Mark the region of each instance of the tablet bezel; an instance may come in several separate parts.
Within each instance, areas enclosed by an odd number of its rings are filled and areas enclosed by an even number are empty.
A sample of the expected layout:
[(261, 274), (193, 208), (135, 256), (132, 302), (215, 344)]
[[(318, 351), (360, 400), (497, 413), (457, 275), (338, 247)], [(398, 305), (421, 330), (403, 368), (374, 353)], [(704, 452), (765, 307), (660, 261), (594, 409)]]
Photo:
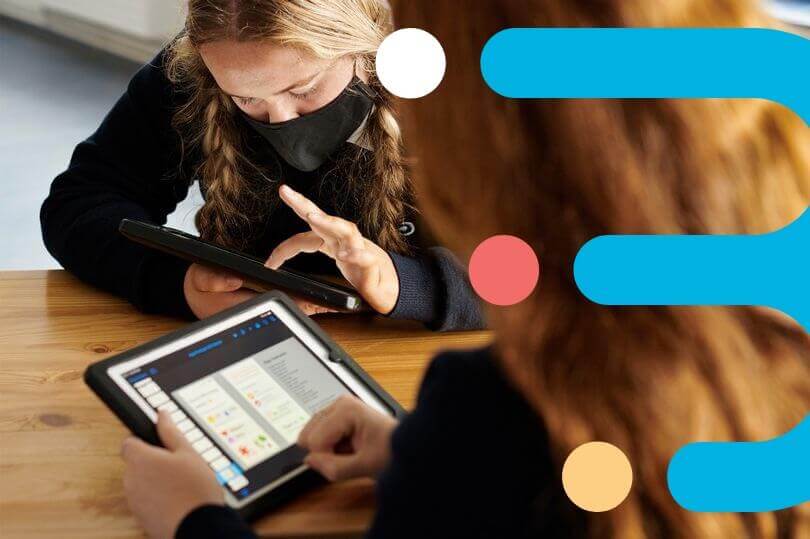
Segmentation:
[(119, 232), (129, 239), (147, 247), (152, 248), (194, 263), (214, 266), (236, 274), (245, 279), (244, 286), (258, 292), (279, 289), (286, 290), (331, 308), (347, 312), (360, 312), (368, 309), (368, 305), (354, 289), (334, 283), (321, 281), (314, 276), (283, 268), (274, 270), (264, 266), (262, 261), (244, 253), (206, 241), (201, 238), (173, 228), (131, 219), (122, 219), (119, 225)]
[[(405, 411), (306, 315), (300, 310), (290, 298), (280, 292), (270, 292), (225, 312), (120, 355), (93, 365), (85, 373), (85, 380), (127, 425), (138, 435), (154, 443), (157, 439), (153, 428), (157, 417), (152, 407), (122, 376), (126, 372), (204, 340), (233, 326), (271, 311), (320, 362), (356, 396), (379, 411), (397, 417)], [(225, 503), (249, 517), (251, 507), (257, 506), (264, 498), (307, 473), (315, 473), (302, 464), (239, 501), (224, 484)], [(148, 422), (151, 431), (146, 433), (143, 419)], [(244, 359), (235, 357), (234, 363)], [(143, 420), (136, 421), (138, 414)]]

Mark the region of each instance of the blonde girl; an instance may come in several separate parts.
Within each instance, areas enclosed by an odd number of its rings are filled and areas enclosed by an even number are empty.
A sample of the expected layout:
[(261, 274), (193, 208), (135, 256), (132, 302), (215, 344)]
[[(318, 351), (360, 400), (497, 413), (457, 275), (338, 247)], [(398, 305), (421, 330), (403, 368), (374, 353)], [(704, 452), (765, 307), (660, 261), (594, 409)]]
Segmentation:
[[(190, 0), (185, 28), (169, 46), (135, 75), (127, 90), (93, 135), (77, 146), (68, 169), (55, 179), (41, 213), (44, 240), (52, 255), (79, 278), (123, 296), (144, 311), (203, 318), (251, 297), (239, 278), (144, 249), (119, 236), (116, 228), (123, 217), (162, 223), (197, 180), (206, 201), (195, 218), (202, 237), (265, 259), (271, 268), (286, 264), (309, 273), (338, 275), (348, 280), (377, 312), (393, 317), (419, 320), (438, 330), (481, 327), (481, 315), (462, 269), (448, 251), (430, 245), (426, 232), (417, 220), (392, 96), (381, 86), (374, 73), (374, 57), (379, 44), (393, 28), (388, 2), (377, 0)], [(300, 302), (309, 313), (322, 312), (324, 307)]]

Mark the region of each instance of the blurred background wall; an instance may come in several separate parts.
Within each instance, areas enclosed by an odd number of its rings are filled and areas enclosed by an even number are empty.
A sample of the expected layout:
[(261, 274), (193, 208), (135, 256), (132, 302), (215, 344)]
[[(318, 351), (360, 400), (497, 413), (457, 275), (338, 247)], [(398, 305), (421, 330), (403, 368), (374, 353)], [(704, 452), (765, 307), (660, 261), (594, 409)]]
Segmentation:
[[(0, 270), (57, 268), (58, 264), (48, 254), (41, 240), (38, 211), (54, 177), (66, 168), (75, 145), (92, 133), (125, 89), (130, 78), (141, 65), (153, 57), (183, 25), (183, 0), (0, 0)], [(196, 187), (170, 218), (171, 225), (194, 233), (193, 217), (202, 200)]]
[(84, 43), (138, 62), (146, 61), (162, 43), (173, 35), (182, 27), (184, 2), (180, 0), (0, 0), (0, 13), (72, 38)]

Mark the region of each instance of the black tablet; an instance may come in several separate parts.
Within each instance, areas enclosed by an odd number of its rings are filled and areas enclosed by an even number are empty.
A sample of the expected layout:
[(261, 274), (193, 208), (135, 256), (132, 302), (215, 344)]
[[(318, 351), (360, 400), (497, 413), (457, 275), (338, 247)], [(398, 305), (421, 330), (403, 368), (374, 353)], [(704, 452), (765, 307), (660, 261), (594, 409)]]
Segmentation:
[(319, 475), (302, 463), (306, 452), (295, 443), (299, 432), (312, 416), (342, 395), (352, 394), (379, 411), (398, 417), (405, 411), (282, 292), (271, 292), (156, 340), (90, 366), (85, 373), (85, 382), (134, 434), (154, 444), (159, 443), (155, 427), (158, 410), (166, 410), (201, 457), (210, 465), (223, 488), (225, 503), (249, 518), (322, 481)]
[(239, 276), (245, 280), (245, 287), (261, 292), (279, 289), (304, 298), (318, 304), (342, 311), (353, 312), (364, 310), (365, 306), (361, 296), (353, 289), (320, 280), (304, 274), (284, 269), (273, 270), (264, 266), (264, 261), (240, 252), (222, 247), (176, 229), (124, 218), (119, 225), (120, 232), (129, 239), (189, 261), (223, 269)]

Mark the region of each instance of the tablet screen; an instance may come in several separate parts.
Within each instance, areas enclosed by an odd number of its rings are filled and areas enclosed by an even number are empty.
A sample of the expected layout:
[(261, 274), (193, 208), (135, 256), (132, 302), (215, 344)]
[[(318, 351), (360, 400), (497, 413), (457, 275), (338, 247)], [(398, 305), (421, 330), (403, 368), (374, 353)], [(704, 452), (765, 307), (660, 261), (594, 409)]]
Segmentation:
[(193, 334), (184, 342), (176, 342), (173, 350), (159, 349), (108, 369), (108, 375), (154, 420), (156, 410), (166, 410), (195, 449), (215, 472), (218, 480), (238, 502), (266, 490), (267, 486), (305, 470), (301, 463), (305, 452), (295, 444), (298, 434), (314, 413), (328, 405), (342, 394), (357, 393), (340, 375), (340, 367), (327, 359), (325, 349), (306, 339), (305, 331), (295, 332), (295, 320), (278, 305), (274, 310), (262, 305), (262, 312), (254, 313), (200, 334)]

